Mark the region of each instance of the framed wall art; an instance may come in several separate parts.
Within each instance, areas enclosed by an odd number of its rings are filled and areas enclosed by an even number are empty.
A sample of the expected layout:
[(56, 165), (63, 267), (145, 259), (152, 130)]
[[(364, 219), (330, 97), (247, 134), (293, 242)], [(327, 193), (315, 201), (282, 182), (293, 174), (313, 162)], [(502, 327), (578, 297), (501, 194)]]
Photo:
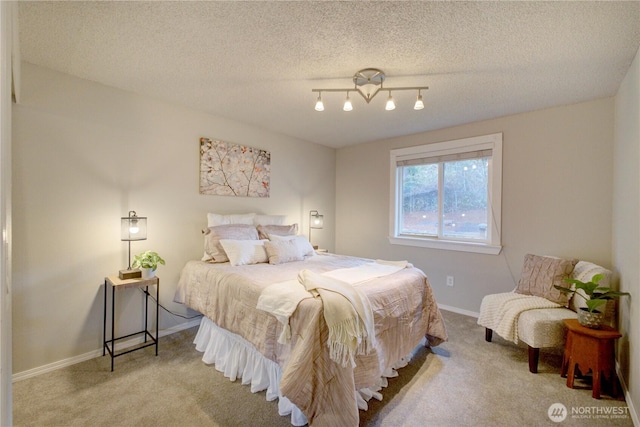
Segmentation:
[(203, 137), (200, 140), (200, 194), (230, 196), (259, 197), (269, 197), (270, 189), (270, 152), (265, 150)]

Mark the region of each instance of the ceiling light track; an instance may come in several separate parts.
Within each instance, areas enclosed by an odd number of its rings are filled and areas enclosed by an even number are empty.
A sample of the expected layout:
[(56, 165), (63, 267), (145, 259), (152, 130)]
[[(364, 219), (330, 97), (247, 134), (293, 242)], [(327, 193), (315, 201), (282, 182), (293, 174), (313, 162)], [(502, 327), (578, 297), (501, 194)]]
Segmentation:
[(353, 106), (349, 96), (350, 92), (356, 92), (360, 94), (368, 104), (380, 91), (388, 91), (388, 98), (385, 107), (386, 110), (392, 110), (396, 108), (395, 103), (391, 94), (392, 91), (399, 91), (414, 90), (418, 92), (414, 106), (414, 110), (419, 110), (424, 109), (424, 104), (421, 92), (423, 90), (428, 90), (429, 86), (397, 87), (383, 87), (383, 83), (386, 78), (385, 73), (381, 70), (374, 68), (368, 68), (357, 71), (353, 77), (354, 87), (347, 89), (339, 89), (335, 88), (323, 89), (312, 89), (312, 92), (318, 92), (315, 108), (316, 111), (324, 111), (324, 105), (322, 99), (322, 92), (342, 92), (347, 94), (343, 109), (345, 111), (353, 111)]

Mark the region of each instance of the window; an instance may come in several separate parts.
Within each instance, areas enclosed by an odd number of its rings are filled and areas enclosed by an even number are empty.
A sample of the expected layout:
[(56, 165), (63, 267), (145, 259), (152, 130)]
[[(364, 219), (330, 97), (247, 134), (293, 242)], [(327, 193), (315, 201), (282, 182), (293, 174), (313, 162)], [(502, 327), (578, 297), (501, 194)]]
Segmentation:
[(502, 133), (399, 149), (391, 150), (391, 199), (390, 242), (396, 244), (495, 254), (501, 251), (500, 241), (502, 141)]

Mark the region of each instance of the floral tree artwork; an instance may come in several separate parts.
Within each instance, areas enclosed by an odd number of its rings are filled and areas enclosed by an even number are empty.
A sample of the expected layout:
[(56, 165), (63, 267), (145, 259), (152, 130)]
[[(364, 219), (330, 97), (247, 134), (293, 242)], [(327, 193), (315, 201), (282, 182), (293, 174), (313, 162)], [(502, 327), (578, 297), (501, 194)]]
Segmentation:
[(270, 152), (260, 149), (217, 140), (213, 140), (202, 137), (200, 141), (200, 193), (208, 195), (242, 196), (249, 197), (269, 197), (270, 187)]

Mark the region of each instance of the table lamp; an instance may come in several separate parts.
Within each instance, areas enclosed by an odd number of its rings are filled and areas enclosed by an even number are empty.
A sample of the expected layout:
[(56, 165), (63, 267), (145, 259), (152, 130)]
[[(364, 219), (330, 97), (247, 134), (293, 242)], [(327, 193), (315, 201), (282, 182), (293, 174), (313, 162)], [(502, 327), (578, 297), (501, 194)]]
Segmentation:
[(120, 270), (119, 275), (120, 279), (141, 278), (141, 270), (131, 268), (131, 241), (146, 240), (147, 236), (147, 217), (138, 217), (135, 211), (129, 211), (128, 216), (121, 218), (121, 241), (128, 241), (128, 269)]

